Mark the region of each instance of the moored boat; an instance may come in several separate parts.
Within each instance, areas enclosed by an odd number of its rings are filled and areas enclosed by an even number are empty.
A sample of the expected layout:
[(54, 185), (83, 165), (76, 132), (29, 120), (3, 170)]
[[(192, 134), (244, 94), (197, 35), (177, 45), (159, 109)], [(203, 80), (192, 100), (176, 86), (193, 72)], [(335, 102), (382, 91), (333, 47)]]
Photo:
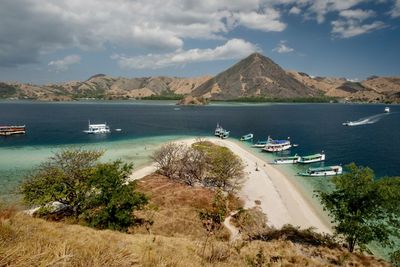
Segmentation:
[(84, 130), (85, 133), (90, 134), (99, 134), (110, 133), (110, 129), (108, 125), (106, 123), (102, 124), (91, 124), (89, 120), (88, 129), (89, 130)]
[(322, 153), (312, 154), (314, 155), (302, 156), (298, 161), (298, 163), (306, 164), (311, 163), (323, 161), (325, 160), (325, 155), (322, 151)]
[(330, 166), (315, 168), (309, 168), (306, 172), (298, 173), (298, 175), (303, 176), (330, 176), (339, 175), (343, 173), (343, 171), (342, 166), (336, 165), (334, 166)]
[(219, 137), (221, 133), (224, 129), (219, 125), (219, 124), (218, 122), (215, 130), (214, 135)]
[(244, 135), (240, 138), (240, 141), (247, 141), (253, 139), (253, 134), (251, 133)]
[(25, 134), (26, 132), (26, 126), (24, 125), (20, 126), (0, 126), (0, 136), (8, 136), (18, 134)]
[(389, 107), (385, 107), (384, 111), (385, 113), (389, 113), (390, 112), (390, 108)]
[(284, 157), (275, 159), (273, 162), (273, 164), (294, 164), (298, 162), (298, 161), (301, 157), (296, 154), (294, 156)]
[(231, 132), (224, 129), (221, 130), (223, 131), (221, 131), (219, 136), (220, 138), (225, 139), (229, 137), (229, 133)]
[(270, 152), (278, 152), (290, 149), (292, 146), (290, 141), (289, 138), (286, 140), (273, 140), (272, 138), (268, 137), (267, 143), (265, 147), (264, 146), (263, 151)]

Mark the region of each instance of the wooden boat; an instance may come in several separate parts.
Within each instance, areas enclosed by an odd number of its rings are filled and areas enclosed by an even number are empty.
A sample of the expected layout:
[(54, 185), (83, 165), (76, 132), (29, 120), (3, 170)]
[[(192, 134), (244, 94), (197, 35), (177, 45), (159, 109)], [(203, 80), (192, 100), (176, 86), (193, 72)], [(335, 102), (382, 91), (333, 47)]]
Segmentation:
[(83, 131), (88, 134), (99, 134), (110, 133), (110, 129), (108, 125), (106, 123), (102, 124), (91, 124), (89, 120), (88, 126), (88, 130)]
[(221, 139), (225, 139), (229, 137), (229, 133), (231, 132), (224, 129), (221, 130), (223, 131), (221, 131), (219, 136)]
[(270, 152), (279, 152), (290, 149), (292, 146), (290, 141), (289, 138), (286, 140), (273, 140), (272, 138), (268, 137), (267, 143), (265, 147), (264, 146), (263, 151)]
[(324, 161), (325, 159), (325, 155), (322, 151), (322, 153), (312, 154), (314, 155), (302, 156), (298, 161), (298, 163), (306, 164), (311, 163)]
[(337, 165), (333, 166), (329, 166), (316, 168), (309, 168), (306, 172), (300, 173), (298, 173), (298, 175), (303, 176), (330, 176), (339, 175), (343, 173), (343, 170), (341, 166)]
[(25, 125), (21, 125), (23, 126), (0, 126), (0, 136), (8, 136), (18, 134), (24, 134), (26, 133), (26, 129)]
[(250, 133), (246, 135), (245, 135), (240, 138), (240, 141), (247, 141), (253, 139), (253, 135), (254, 134)]

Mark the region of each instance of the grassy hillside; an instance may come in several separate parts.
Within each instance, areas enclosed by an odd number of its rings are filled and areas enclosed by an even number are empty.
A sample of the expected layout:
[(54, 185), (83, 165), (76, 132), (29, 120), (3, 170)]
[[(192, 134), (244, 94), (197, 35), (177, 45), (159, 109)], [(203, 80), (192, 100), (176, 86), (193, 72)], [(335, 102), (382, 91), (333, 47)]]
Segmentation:
[[(287, 239), (283, 233), (272, 229), (270, 241), (252, 241), (244, 238), (231, 243), (226, 240), (226, 230), (221, 231), (221, 235), (214, 235), (204, 247), (206, 235), (197, 216), (199, 210), (209, 207), (214, 192), (209, 189), (184, 185), (177, 183), (159, 175), (152, 175), (141, 180), (138, 185), (139, 190), (148, 194), (151, 198), (151, 208), (141, 216), (152, 219), (154, 223), (149, 227), (151, 234), (143, 226), (131, 229), (131, 234), (105, 230), (101, 231), (78, 225), (72, 225), (65, 222), (50, 222), (25, 215), (10, 209), (3, 209), (0, 213), (0, 266), (234, 266), (391, 266), (385, 262), (372, 257), (358, 254), (349, 254), (346, 250), (339, 248), (331, 248), (321, 245), (316, 246), (309, 242), (304, 242), (300, 235)], [(241, 204), (232, 200), (232, 208)]]

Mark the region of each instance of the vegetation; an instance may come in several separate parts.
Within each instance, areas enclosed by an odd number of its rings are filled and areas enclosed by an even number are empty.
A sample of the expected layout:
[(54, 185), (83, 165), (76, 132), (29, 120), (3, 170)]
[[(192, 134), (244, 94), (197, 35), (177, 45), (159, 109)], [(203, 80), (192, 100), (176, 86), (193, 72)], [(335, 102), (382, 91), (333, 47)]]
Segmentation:
[(337, 102), (338, 100), (337, 98), (333, 97), (324, 96), (308, 97), (304, 97), (284, 98), (272, 97), (260, 96), (256, 96), (254, 97), (241, 97), (234, 99), (230, 100), (226, 100), (226, 102), (237, 102), (258, 103), (322, 103)]
[(147, 203), (147, 199), (143, 194), (135, 192), (135, 183), (126, 181), (132, 169), (132, 165), (117, 161), (110, 163), (98, 163), (103, 152), (74, 149), (69, 149), (57, 153), (39, 166), (22, 184), (20, 189), (27, 204), (41, 207), (37, 212), (40, 216), (63, 218), (72, 217), (76, 220), (81, 220), (94, 227), (103, 229), (107, 228), (121, 230), (125, 230), (134, 223), (133, 211), (141, 208)]
[(149, 96), (140, 98), (143, 100), (182, 100), (184, 97), (184, 95), (180, 94), (176, 94), (173, 92), (169, 90), (165, 90), (167, 91), (162, 91), (161, 94), (157, 95), (156, 94)]
[(334, 228), (337, 234), (344, 237), (350, 252), (353, 252), (357, 245), (361, 249), (365, 249), (369, 242), (376, 241), (385, 246), (391, 246), (392, 242), (390, 238), (391, 235), (399, 235), (400, 219), (400, 177), (384, 178), (375, 181), (373, 171), (369, 168), (357, 166), (353, 163), (347, 166), (349, 172), (343, 175), (332, 178), (336, 189), (332, 192), (324, 192), (318, 191), (317, 194), (325, 208), (332, 217), (335, 224)]
[(17, 92), (17, 88), (14, 86), (4, 83), (0, 82), (0, 99), (2, 98), (6, 98), (14, 96)]
[(203, 141), (199, 141), (191, 147), (181, 144), (170, 143), (165, 145), (153, 154), (153, 160), (157, 163), (159, 172), (171, 179), (178, 180), (189, 185), (193, 185), (198, 182), (204, 186), (218, 188), (227, 192), (234, 192), (241, 188), (244, 180), (244, 166), (241, 160), (227, 148), (215, 145), (210, 142)]

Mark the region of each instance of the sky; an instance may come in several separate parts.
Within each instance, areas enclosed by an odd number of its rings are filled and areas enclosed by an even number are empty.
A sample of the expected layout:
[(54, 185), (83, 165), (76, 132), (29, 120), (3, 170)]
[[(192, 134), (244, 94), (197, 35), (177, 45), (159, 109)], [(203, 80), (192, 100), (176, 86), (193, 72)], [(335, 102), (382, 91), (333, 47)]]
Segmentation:
[(87, 79), (97, 73), (126, 77), (163, 76), (190, 77), (217, 74), (254, 52), (260, 52), (286, 69), (304, 72), (314, 76), (333, 76), (356, 80), (362, 80), (372, 75), (387, 76), (400, 76), (400, 0), (206, 0), (39, 0), (0, 0), (0, 81), (14, 81), (41, 84)]

